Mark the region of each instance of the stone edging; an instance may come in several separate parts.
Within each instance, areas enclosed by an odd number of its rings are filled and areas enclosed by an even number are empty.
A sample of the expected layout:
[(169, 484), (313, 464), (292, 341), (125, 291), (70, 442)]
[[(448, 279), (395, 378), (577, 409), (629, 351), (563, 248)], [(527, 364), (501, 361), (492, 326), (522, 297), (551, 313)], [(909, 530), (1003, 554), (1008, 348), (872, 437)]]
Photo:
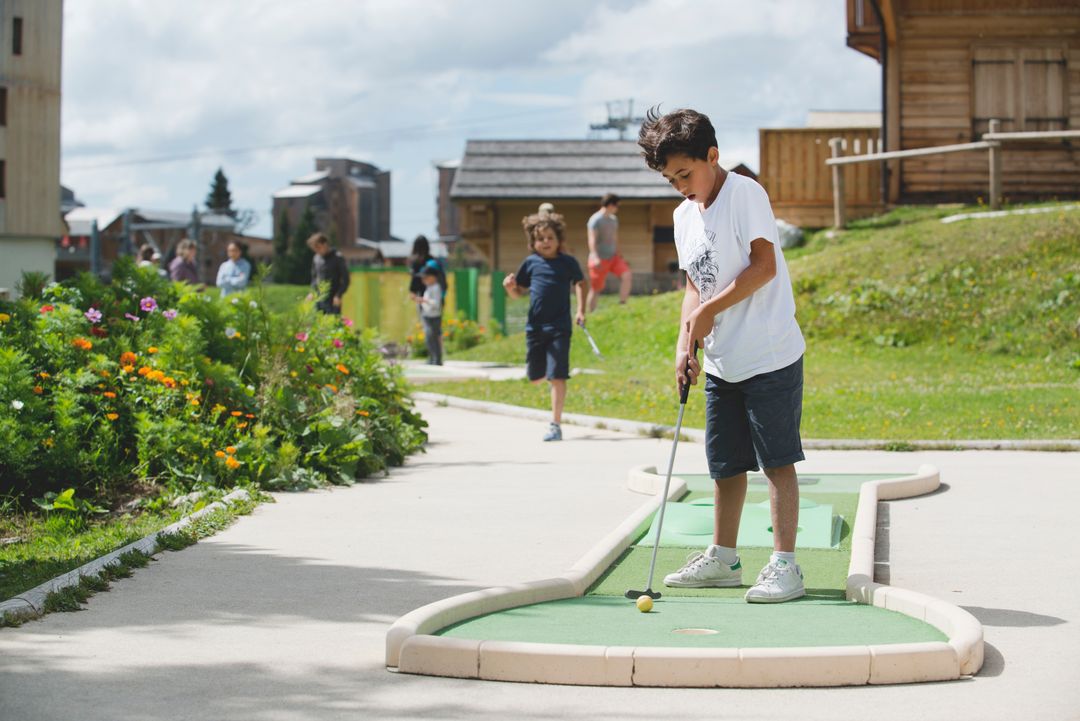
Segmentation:
[[(588, 587), (646, 526), (659, 504), (655, 499), (637, 511), (561, 577), (462, 594), (419, 608), (396, 621), (386, 636), (386, 663), (389, 669), (409, 673), (479, 679), (583, 685), (695, 687), (762, 687), (884, 684), (950, 680), (979, 671), (983, 658), (982, 626), (964, 610), (922, 594), (872, 582), (877, 501), (924, 494), (939, 487), (938, 470), (925, 465), (913, 476), (863, 483), (853, 531), (853, 545), (847, 585), (847, 598), (917, 617), (944, 632), (950, 641), (860, 646), (718, 649), (600, 646), (490, 641), (433, 636), (434, 631), (471, 617), (512, 607), (582, 595)], [(631, 469), (627, 484), (635, 491), (656, 494), (662, 487), (654, 466)], [(674, 477), (669, 499), (681, 498), (686, 489), (685, 481)]]
[(215, 510), (222, 509), (233, 502), (246, 500), (250, 497), (247, 491), (238, 489), (224, 496), (221, 501), (215, 502), (154, 533), (91, 561), (75, 569), (43, 583), (10, 599), (0, 603), (0, 618), (9, 617), (20, 621), (33, 619), (43, 615), (45, 600), (52, 593), (77, 585), (83, 576), (96, 576), (107, 566), (116, 564), (120, 556), (131, 551), (137, 551), (149, 556), (158, 552), (158, 536), (177, 533), (194, 521)]
[[(893, 441), (882, 439), (803, 439), (803, 448), (821, 450), (897, 450), (992, 450), (1080, 452), (1080, 439), (1008, 440), (927, 440)], [(541, 421), (550, 422), (550, 411), (426, 392), (414, 391), (411, 395), (416, 399), (463, 409)], [(656, 437), (673, 434), (674, 430), (672, 426), (580, 414), (564, 413), (562, 423)], [(680, 435), (684, 438), (699, 443), (705, 443), (705, 430), (682, 427)]]

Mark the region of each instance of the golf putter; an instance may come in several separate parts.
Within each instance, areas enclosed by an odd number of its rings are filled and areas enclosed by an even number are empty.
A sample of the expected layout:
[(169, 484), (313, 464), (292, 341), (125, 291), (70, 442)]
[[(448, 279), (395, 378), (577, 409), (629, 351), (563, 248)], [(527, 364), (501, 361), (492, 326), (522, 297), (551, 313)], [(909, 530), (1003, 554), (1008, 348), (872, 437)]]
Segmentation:
[[(653, 591), (651, 587), (653, 580), (658, 550), (669, 488), (682, 422), (690, 388), (690, 382), (680, 385), (680, 405), (666, 477), (660, 503), (656, 534), (654, 539), (653, 548), (646, 589), (642, 591), (630, 589), (625, 592), (625, 597), (634, 600), (641, 596), (648, 596), (654, 600), (661, 598), (662, 593)], [(693, 356), (696, 356), (698, 346), (696, 340), (693, 345)], [(689, 357), (686, 365), (689, 367)]]
[(586, 328), (584, 324), (581, 324), (580, 327), (584, 333), (594, 353), (599, 359), (603, 360), (603, 357), (598, 347), (593, 338)]

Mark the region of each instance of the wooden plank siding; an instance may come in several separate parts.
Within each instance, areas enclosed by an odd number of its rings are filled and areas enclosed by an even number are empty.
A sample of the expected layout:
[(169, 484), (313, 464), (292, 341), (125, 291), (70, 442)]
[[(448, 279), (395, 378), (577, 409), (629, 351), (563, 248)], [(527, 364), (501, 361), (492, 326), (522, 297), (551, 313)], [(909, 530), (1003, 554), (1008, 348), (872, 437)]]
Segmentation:
[[(522, 226), (522, 218), (538, 211), (538, 203), (532, 201), (496, 200), (483, 204), (472, 202), (458, 202), (462, 218), (474, 217), (478, 220), (469, 233), (463, 227), (463, 236), (491, 259), (494, 269), (512, 273), (530, 252)], [(619, 206), (619, 250), (633, 271), (648, 273), (667, 271), (667, 254), (654, 248), (653, 235), (655, 227), (671, 227), (672, 214), (679, 202), (621, 199)], [(584, 270), (588, 255), (586, 224), (589, 217), (599, 208), (596, 201), (572, 200), (555, 200), (555, 212), (563, 215), (566, 226), (565, 250), (577, 259)], [(673, 255), (674, 246), (669, 244)]]
[[(830, 155), (829, 138), (844, 137), (847, 146), (846, 155), (876, 152), (881, 132), (876, 128), (796, 128), (792, 129), (763, 129), (759, 131), (760, 170), (759, 181), (769, 194), (776, 217), (801, 227), (825, 227), (833, 224), (832, 171), (824, 162)], [(874, 162), (844, 166), (846, 202), (849, 218), (865, 217), (882, 211), (880, 165)]]
[[(898, 44), (889, 54), (898, 60), (899, 148), (910, 149), (980, 140), (989, 116), (1003, 119), (1001, 131), (1080, 128), (1080, 3), (1043, 0), (909, 0), (900, 4)], [(1040, 143), (1006, 143), (1003, 147), (1003, 196), (1014, 200), (1080, 195), (1080, 143), (1056, 141)], [(908, 159), (899, 162), (898, 202), (984, 199), (988, 191), (988, 159), (985, 150)], [(1024, 117), (1025, 108), (1042, 108), (1047, 117)]]
[[(27, 238), (59, 238), (64, 232), (60, 211), (60, 161), (61, 49), (62, 3), (58, 0), (43, 2), (0, 3), (0, 41), (8, 43), (0, 48), (0, 86), (7, 88), (6, 125), (0, 128), (0, 157), (5, 163), (5, 198), (0, 199), (0, 235)], [(23, 53), (17, 56), (10, 53), (11, 29), (14, 16), (23, 18)]]

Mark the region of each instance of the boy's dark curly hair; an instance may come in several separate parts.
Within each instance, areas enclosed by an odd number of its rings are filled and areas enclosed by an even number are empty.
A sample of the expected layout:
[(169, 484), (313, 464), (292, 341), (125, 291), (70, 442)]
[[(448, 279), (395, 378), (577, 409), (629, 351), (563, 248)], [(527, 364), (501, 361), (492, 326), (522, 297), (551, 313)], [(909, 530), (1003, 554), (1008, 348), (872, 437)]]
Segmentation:
[(658, 105), (649, 109), (639, 132), (638, 144), (642, 149), (642, 154), (648, 166), (659, 173), (666, 165), (670, 155), (681, 154), (696, 159), (707, 160), (709, 148), (717, 146), (715, 129), (706, 115), (690, 109), (680, 109), (661, 116)]
[(542, 228), (549, 228), (553, 230), (561, 248), (565, 239), (565, 223), (562, 215), (551, 212), (546, 212), (525, 216), (522, 220), (523, 229), (527, 239), (527, 246), (532, 249), (537, 238), (538, 231)]

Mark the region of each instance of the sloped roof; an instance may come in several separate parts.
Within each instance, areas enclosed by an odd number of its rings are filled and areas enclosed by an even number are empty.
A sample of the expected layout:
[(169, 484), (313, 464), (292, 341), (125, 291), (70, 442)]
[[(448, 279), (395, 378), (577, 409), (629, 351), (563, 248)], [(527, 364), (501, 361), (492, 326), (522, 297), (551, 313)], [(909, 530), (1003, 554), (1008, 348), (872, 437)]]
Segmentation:
[(322, 190), (322, 185), (296, 184), (287, 187), (272, 194), (273, 198), (300, 198), (309, 197), (318, 193)]
[(673, 199), (681, 197), (660, 175), (646, 167), (636, 142), (608, 140), (469, 140), (449, 194), (455, 200), (488, 198), (553, 199), (596, 199), (609, 191), (627, 199)]

